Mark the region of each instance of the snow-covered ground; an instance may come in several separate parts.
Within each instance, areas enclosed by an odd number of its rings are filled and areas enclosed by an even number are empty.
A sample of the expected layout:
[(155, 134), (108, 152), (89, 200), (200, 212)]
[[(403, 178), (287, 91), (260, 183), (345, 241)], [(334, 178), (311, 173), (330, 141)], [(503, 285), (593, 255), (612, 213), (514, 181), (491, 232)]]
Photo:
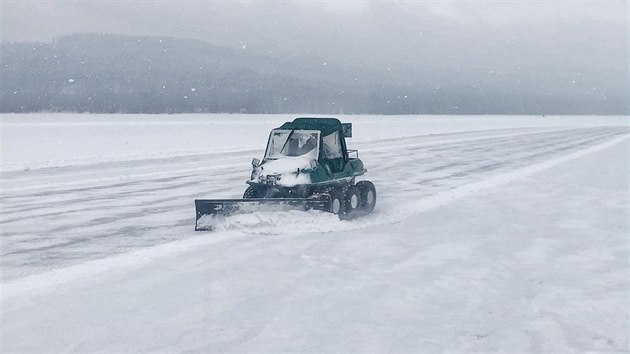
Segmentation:
[(313, 212), (259, 213), (230, 217), (213, 233), (194, 233), (194, 198), (240, 197), (252, 158), (261, 156), (269, 129), (293, 116), (196, 115), (157, 116), (47, 115), (4, 115), (2, 119), (1, 274), (2, 287), (1, 352), (74, 351), (125, 352), (148, 351), (241, 352), (504, 352), (629, 351), (629, 170), (629, 117), (413, 117), (340, 117), (355, 124), (351, 148), (358, 148), (378, 192), (377, 210), (371, 217), (342, 222), (327, 214)]

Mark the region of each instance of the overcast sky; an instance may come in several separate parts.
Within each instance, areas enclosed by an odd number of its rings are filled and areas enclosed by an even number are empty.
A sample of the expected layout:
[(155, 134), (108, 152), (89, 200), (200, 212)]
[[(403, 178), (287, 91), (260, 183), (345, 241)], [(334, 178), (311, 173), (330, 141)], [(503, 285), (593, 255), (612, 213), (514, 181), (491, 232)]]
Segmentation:
[(437, 89), (443, 86), (464, 86), (482, 90), (488, 86), (518, 92), (544, 92), (549, 95), (580, 97), (611, 101), (611, 105), (628, 105), (628, 3), (624, 1), (485, 1), (427, 2), (423, 1), (117, 1), (2, 1), (2, 42), (29, 41), (51, 41), (54, 37), (79, 32), (112, 33), (193, 38), (254, 53), (263, 53), (280, 57), (287, 56), (307, 57), (356, 68), (366, 67), (388, 73), (411, 86), (421, 82)]

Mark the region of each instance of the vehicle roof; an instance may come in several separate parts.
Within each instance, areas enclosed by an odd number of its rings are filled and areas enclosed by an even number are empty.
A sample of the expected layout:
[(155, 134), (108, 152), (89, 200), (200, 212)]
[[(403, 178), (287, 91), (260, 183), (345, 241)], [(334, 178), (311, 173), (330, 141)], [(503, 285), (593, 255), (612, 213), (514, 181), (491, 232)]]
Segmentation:
[(334, 132), (342, 129), (342, 124), (338, 119), (334, 118), (297, 118), (290, 122), (285, 122), (279, 129), (285, 129), (312, 130), (319, 130), (324, 136)]

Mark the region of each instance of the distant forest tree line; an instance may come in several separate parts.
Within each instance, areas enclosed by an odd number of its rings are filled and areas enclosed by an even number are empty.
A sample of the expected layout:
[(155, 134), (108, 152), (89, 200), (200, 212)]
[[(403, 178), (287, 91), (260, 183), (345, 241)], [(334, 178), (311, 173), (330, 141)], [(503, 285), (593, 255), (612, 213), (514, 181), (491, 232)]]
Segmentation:
[(541, 93), (536, 96), (511, 93), (500, 90), (481, 92), (465, 86), (444, 86), (439, 91), (420, 83), (389, 78), (376, 69), (333, 66), (314, 58), (280, 58), (219, 46), (196, 40), (175, 38), (93, 34), (78, 34), (59, 38), (51, 43), (2, 43), (0, 74), (0, 112), (36, 112), (151, 113), (218, 112), (264, 113), (395, 114), (556, 114), (597, 113), (597, 109), (577, 97), (573, 105), (564, 104), (558, 109), (557, 98)]

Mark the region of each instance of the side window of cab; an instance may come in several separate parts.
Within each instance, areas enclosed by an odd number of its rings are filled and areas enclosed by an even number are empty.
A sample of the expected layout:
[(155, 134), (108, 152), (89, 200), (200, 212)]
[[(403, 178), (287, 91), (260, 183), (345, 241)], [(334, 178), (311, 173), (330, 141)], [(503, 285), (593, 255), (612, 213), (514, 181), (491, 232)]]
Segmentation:
[(323, 142), (324, 157), (327, 159), (332, 159), (336, 158), (343, 157), (342, 147), (340, 141), (339, 133), (340, 132), (336, 131), (322, 138)]
[(343, 168), (343, 151), (339, 133), (340, 132), (336, 131), (332, 133), (322, 137), (323, 149), (323, 155), (324, 161), (330, 168), (332, 172), (340, 172)]

